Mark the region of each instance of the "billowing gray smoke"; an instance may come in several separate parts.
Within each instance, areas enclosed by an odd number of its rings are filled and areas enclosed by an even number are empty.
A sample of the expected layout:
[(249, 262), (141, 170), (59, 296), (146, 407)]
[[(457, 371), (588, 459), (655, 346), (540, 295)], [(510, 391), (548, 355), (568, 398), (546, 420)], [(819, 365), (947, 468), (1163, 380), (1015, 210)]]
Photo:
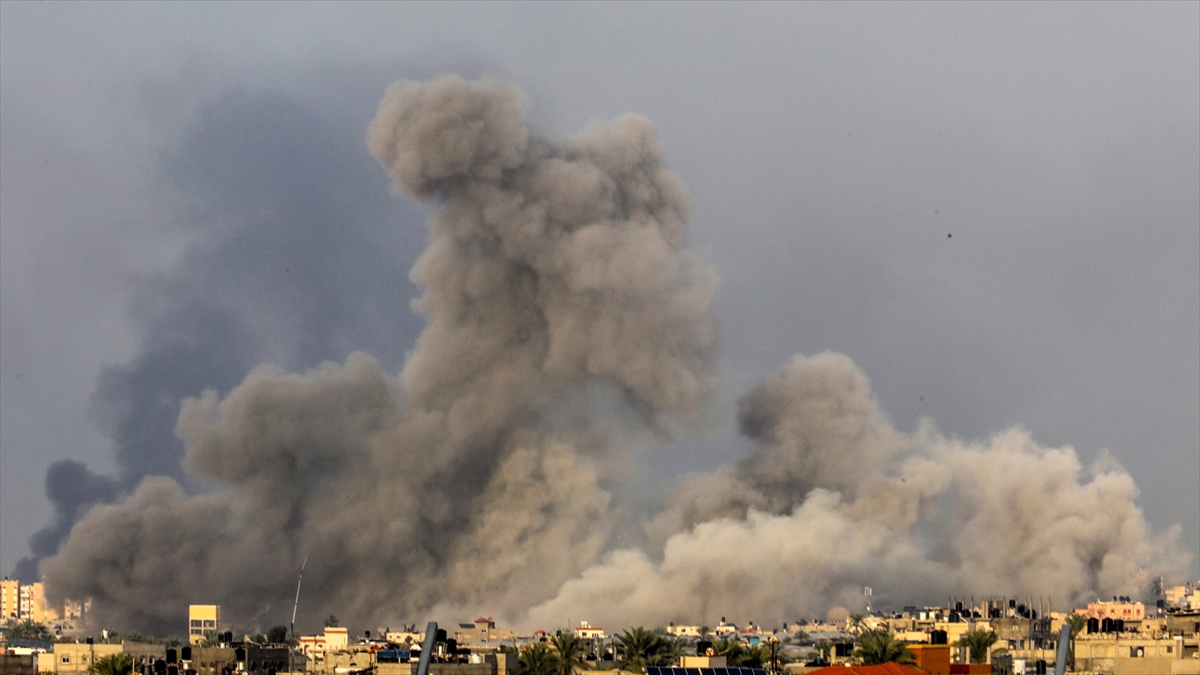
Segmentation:
[(628, 514), (616, 486), (628, 475), (632, 453), (666, 441), (681, 424), (704, 418), (714, 382), (713, 271), (686, 252), (687, 194), (679, 180), (662, 167), (660, 144), (646, 119), (630, 115), (559, 142), (530, 135), (520, 93), (498, 82), (445, 78), (390, 88), (369, 131), (369, 146), (402, 194), (436, 203), (429, 246), (410, 272), (423, 293), (413, 306), (427, 321), (398, 378), (363, 352), (298, 374), (273, 366), (258, 367), (224, 397), (212, 390), (185, 402), (177, 422), (189, 478), (210, 490), (192, 497), (171, 477), (146, 478), (128, 500), (92, 509), (57, 555), (42, 565), (55, 597), (90, 597), (100, 621), (144, 629), (177, 630), (188, 602), (218, 602), (233, 623), (264, 624), (286, 618), (296, 573), (306, 556), (304, 612), (371, 626), (488, 612), (522, 624), (553, 625), (572, 617), (615, 623), (711, 622), (721, 614), (772, 621), (848, 603), (868, 584), (893, 601), (935, 600), (953, 592), (1054, 595), (1063, 604), (1095, 594), (1133, 593), (1154, 570), (1173, 571), (1181, 561), (1171, 539), (1153, 537), (1135, 503), (1136, 489), (1127, 473), (1106, 459), (1084, 472), (1071, 449), (1043, 449), (1018, 429), (977, 444), (945, 439), (929, 424), (910, 435), (893, 428), (872, 398), (867, 378), (844, 355), (801, 356), (742, 399), (741, 429), (758, 447), (735, 466), (685, 480), (660, 513), (646, 519), (644, 537), (621, 531)]
[(46, 492), (55, 509), (54, 521), (31, 538), (31, 555), (19, 562), (13, 576), (28, 582), (38, 579), (37, 562), (54, 554), (77, 520), (95, 503), (109, 503), (133, 490), (146, 476), (168, 476), (192, 488), (182, 466), (184, 447), (174, 431), (182, 400), (211, 388), (225, 392), (241, 381), (255, 364), (267, 360), (295, 368), (312, 367), (327, 359), (343, 359), (355, 348), (367, 348), (391, 365), (401, 363), (405, 344), (418, 329), (396, 301), (395, 285), (403, 282), (405, 261), (387, 252), (387, 244), (396, 239), (386, 221), (395, 216), (373, 162), (361, 152), (359, 135), (344, 133), (287, 97), (231, 94), (203, 113), (181, 148), (164, 160), (164, 172), (184, 203), (203, 205), (181, 216), (178, 225), (196, 237), (176, 268), (139, 282), (133, 314), (142, 335), (138, 353), (129, 363), (105, 368), (92, 395), (92, 414), (103, 434), (111, 440), (118, 478), (96, 475), (72, 459), (53, 464), (46, 474)]
[(627, 444), (662, 435), (669, 420), (697, 416), (712, 388), (713, 332), (709, 310), (715, 275), (683, 250), (687, 213), (686, 190), (661, 164), (659, 144), (646, 120), (631, 116), (556, 144), (528, 136), (519, 93), (496, 83), (446, 79), (392, 88), (370, 130), (370, 147), (392, 175), (397, 188), (417, 198), (437, 197), (432, 242), (412, 271), (412, 280), (426, 290), (414, 306), (428, 322), (397, 381), (365, 354), (297, 376), (264, 366), (223, 399), (209, 393), (184, 405), (178, 424), (190, 475), (214, 491), (191, 499), (172, 478), (148, 478), (124, 504), (94, 508), (44, 570), (56, 595), (92, 598), (100, 618), (129, 625), (169, 628), (187, 601), (218, 600), (233, 617), (258, 617), (288, 597), (300, 560), (309, 557), (305, 596), (321, 611), (373, 622), (410, 616), (440, 602), (498, 604), (511, 611), (550, 597), (556, 587), (592, 563), (609, 542), (613, 505), (603, 483), (622, 476), (625, 449), (608, 443), (614, 414)]

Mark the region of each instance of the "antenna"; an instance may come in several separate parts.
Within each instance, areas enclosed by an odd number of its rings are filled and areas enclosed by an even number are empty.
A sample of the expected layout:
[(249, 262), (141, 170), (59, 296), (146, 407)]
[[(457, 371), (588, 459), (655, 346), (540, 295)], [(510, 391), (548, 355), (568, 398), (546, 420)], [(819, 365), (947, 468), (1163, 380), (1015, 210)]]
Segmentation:
[(305, 570), (307, 559), (306, 555), (303, 561), (298, 580), (293, 610), (293, 614), (291, 620), (291, 633), (293, 640), (296, 636), (294, 626), (298, 607), (298, 603), (304, 568)]

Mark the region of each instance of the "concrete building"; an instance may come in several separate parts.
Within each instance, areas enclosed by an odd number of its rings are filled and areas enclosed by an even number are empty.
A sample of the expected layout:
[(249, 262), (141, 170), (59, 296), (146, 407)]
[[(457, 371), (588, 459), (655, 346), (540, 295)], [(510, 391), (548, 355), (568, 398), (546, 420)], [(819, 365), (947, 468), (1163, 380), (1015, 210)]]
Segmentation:
[(1112, 601), (1100, 601), (1089, 604), (1086, 611), (1086, 617), (1102, 620), (1106, 618), (1113, 619), (1120, 619), (1127, 622), (1141, 622), (1145, 617), (1145, 605), (1140, 602), (1130, 602), (1125, 599), (1116, 599)]
[(672, 623), (667, 626), (666, 631), (669, 634), (678, 637), (692, 637), (699, 638), (703, 637), (701, 626), (687, 625), (676, 626)]
[(308, 636), (301, 636), (298, 640), (298, 649), (306, 658), (310, 662), (322, 662), (328, 654), (347, 650), (349, 643), (348, 629), (344, 627), (334, 627), (326, 626), (322, 635)]
[(219, 631), (220, 623), (220, 607), (216, 605), (189, 605), (188, 643), (192, 645), (198, 645), (204, 642), (204, 633), (211, 631)]
[(507, 628), (497, 628), (491, 616), (476, 618), (473, 623), (459, 623), (454, 633), (454, 638), (460, 646), (501, 643), (510, 642), (518, 638), (516, 632)]
[(15, 580), (11, 580), (4, 578), (0, 583), (0, 625), (5, 625), (18, 622), (19, 593), (20, 583)]
[(911, 644), (907, 648), (914, 654), (916, 668), (930, 675), (950, 675), (951, 657), (951, 645)]
[(1166, 605), (1171, 608), (1189, 610), (1200, 610), (1200, 581), (1195, 581), (1185, 585), (1177, 586), (1166, 590), (1164, 594)]
[(592, 626), (586, 621), (581, 621), (579, 626), (574, 629), (575, 635), (581, 639), (598, 640), (606, 639), (607, 635), (602, 627)]
[(191, 667), (199, 675), (273, 675), (288, 671), (289, 667), (289, 655), (287, 646), (259, 645), (255, 643), (237, 643), (229, 646), (207, 647), (192, 647)]
[(55, 672), (61, 675), (81, 675), (87, 673), (90, 667), (98, 660), (107, 656), (124, 653), (124, 645), (118, 644), (55, 643), (54, 650)]
[(1197, 639), (1180, 636), (1164, 638), (1115, 635), (1084, 635), (1075, 640), (1075, 672), (1092, 672), (1116, 675), (1200, 675), (1200, 660), (1197, 656)]

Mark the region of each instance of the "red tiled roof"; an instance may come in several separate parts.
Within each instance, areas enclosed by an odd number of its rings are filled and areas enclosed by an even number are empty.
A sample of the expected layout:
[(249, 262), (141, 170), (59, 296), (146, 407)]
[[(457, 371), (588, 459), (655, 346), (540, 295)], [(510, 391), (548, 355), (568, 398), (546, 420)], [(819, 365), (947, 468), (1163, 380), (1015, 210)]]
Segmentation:
[(826, 667), (811, 671), (806, 675), (925, 675), (922, 671), (906, 666), (890, 662), (885, 664), (868, 666), (862, 665), (853, 665), (847, 666), (839, 665)]

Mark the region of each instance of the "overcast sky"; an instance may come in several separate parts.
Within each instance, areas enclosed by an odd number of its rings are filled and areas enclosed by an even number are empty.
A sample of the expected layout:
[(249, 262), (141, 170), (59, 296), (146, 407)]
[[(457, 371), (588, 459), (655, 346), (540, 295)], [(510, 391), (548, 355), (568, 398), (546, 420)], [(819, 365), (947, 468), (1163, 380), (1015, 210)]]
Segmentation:
[[(973, 439), (1021, 424), (1042, 444), (1074, 446), (1087, 463), (1105, 448), (1136, 478), (1148, 518), (1160, 532), (1177, 523), (1184, 546), (1200, 561), (1200, 3), (665, 4), (1, 3), (0, 18), (0, 570), (7, 574), (28, 551), (27, 538), (52, 518), (42, 481), (50, 463), (68, 457), (115, 476), (114, 440), (96, 384), (105, 367), (133, 371), (178, 294), (232, 306), (253, 335), (236, 357), (299, 368), (365, 348), (397, 372), (421, 325), (406, 305), (416, 292), (404, 274), (425, 243), (422, 209), (388, 193), (388, 181), (365, 149), (365, 129), (388, 82), (452, 72), (501, 76), (527, 91), (532, 122), (547, 136), (574, 133), (594, 119), (641, 112), (659, 128), (668, 161), (693, 192), (692, 244), (722, 275), (717, 304), (724, 350), (718, 415), (710, 438), (680, 444), (648, 458), (648, 473), (667, 490), (676, 474), (722, 465), (746, 449), (734, 436), (733, 400), (796, 353), (845, 352), (867, 372), (883, 407), (903, 430), (927, 415), (947, 434)], [(227, 389), (250, 364), (237, 362), (203, 385)]]

